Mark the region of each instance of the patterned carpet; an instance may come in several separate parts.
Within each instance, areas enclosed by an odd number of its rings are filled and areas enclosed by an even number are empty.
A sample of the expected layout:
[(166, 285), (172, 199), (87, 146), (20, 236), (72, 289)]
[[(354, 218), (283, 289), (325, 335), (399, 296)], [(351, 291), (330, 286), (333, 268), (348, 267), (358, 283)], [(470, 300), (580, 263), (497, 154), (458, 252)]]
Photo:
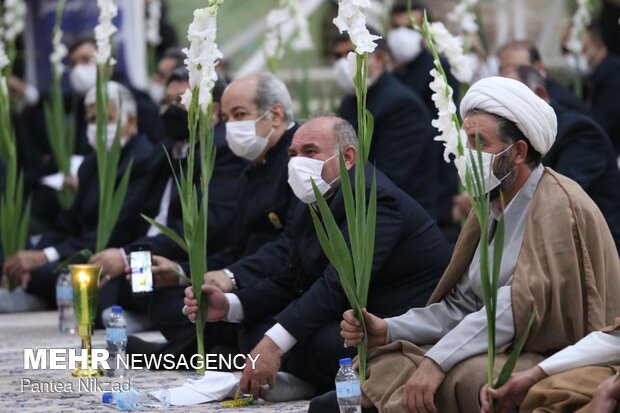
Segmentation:
[[(32, 383), (60, 383), (65, 384), (71, 382), (74, 389), (78, 389), (77, 379), (71, 379), (69, 370), (24, 370), (23, 348), (79, 348), (79, 337), (59, 334), (57, 327), (57, 312), (40, 312), (9, 315), (0, 315), (0, 412), (59, 412), (110, 411), (101, 402), (101, 391), (84, 389), (74, 392), (33, 392), (36, 386), (28, 387), (25, 380), (30, 379)], [(199, 411), (204, 413), (225, 411), (230, 412), (303, 412), (307, 411), (308, 401), (302, 401), (283, 403), (269, 403), (261, 401), (254, 405), (235, 409), (222, 407), (215, 403), (206, 404), (189, 407), (171, 407), (169, 411), (195, 412)], [(151, 390), (179, 386), (193, 373), (182, 371), (159, 371), (138, 370), (129, 372), (130, 384), (139, 389)], [(93, 347), (104, 348), (104, 331), (96, 331), (93, 340)], [(144, 340), (161, 340), (159, 333), (149, 332), (138, 335)], [(112, 379), (102, 378), (106, 382)]]

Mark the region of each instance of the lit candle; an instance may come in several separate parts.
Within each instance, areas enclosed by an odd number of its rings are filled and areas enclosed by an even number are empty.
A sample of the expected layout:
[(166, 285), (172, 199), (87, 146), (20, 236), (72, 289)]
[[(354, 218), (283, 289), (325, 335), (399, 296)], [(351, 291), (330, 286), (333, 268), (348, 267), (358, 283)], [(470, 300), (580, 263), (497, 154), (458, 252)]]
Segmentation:
[(82, 316), (82, 323), (88, 325), (89, 323), (89, 315), (88, 298), (88, 294), (87, 289), (89, 278), (87, 274), (81, 271), (79, 275), (80, 287), (80, 296), (82, 311), (81, 310)]

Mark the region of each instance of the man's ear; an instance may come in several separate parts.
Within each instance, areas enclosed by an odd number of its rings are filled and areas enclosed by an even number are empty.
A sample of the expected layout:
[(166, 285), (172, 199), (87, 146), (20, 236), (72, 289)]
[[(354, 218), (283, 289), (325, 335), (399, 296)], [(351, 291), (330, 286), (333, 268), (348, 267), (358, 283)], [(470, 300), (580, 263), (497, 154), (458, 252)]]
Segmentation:
[(526, 159), (528, 151), (528, 147), (527, 143), (523, 140), (518, 140), (515, 144), (516, 149), (515, 164), (519, 165), (520, 164), (524, 163)]
[(212, 124), (215, 126), (221, 122), (221, 106), (219, 102), (213, 102), (212, 120)]
[(349, 169), (356, 163), (357, 151), (357, 150), (353, 145), (349, 145), (344, 149), (343, 154), (346, 168)]
[(271, 119), (273, 127), (277, 128), (282, 125), (285, 121), (285, 111), (282, 105), (280, 104), (275, 104), (270, 110)]

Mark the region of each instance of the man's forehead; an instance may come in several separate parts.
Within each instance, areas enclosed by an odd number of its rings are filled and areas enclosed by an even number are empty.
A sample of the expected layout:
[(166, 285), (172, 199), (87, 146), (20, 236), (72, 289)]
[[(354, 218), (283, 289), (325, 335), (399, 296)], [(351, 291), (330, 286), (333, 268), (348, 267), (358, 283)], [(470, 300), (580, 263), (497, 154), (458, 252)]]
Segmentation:
[(254, 99), (256, 95), (256, 90), (258, 82), (255, 78), (243, 78), (234, 81), (226, 87), (222, 97), (222, 104), (227, 107), (228, 111), (239, 105), (254, 107), (255, 105)]
[(332, 130), (333, 124), (328, 121), (319, 122), (315, 121), (310, 121), (313, 123), (308, 123), (299, 128), (293, 137), (292, 146), (301, 147), (309, 145), (313, 145), (320, 148), (333, 145), (333, 134)]

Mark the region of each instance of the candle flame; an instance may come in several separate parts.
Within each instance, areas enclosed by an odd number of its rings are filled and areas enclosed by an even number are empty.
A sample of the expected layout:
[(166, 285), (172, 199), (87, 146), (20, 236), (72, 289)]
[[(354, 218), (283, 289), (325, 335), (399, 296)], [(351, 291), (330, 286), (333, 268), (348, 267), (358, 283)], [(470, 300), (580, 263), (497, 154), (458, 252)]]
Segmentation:
[(85, 273), (84, 272), (80, 272), (79, 275), (79, 279), (80, 283), (88, 283), (89, 279), (88, 275)]

